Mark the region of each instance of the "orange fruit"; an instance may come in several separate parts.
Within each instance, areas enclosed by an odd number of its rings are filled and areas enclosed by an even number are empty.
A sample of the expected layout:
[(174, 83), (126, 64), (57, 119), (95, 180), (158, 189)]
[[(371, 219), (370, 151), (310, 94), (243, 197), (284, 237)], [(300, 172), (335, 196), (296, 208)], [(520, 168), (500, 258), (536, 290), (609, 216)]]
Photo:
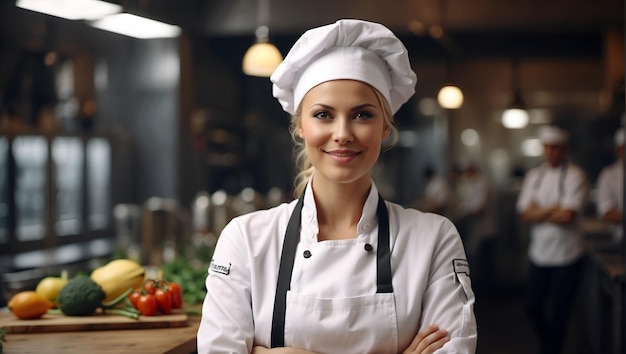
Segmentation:
[(23, 291), (15, 294), (10, 300), (8, 304), (8, 307), (15, 316), (20, 319), (36, 319), (42, 317), (47, 311), (53, 307), (52, 302), (34, 291)]

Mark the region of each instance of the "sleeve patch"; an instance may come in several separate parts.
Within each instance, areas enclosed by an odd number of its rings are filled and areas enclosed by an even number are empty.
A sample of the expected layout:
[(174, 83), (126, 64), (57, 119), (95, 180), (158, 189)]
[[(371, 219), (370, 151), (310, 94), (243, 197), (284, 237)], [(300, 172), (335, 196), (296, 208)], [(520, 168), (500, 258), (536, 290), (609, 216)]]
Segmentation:
[(464, 259), (454, 259), (453, 262), (453, 266), (455, 274), (457, 278), (460, 273), (466, 274), (469, 278), (470, 274), (470, 270), (468, 261)]
[(212, 272), (219, 273), (226, 275), (229, 275), (231, 266), (231, 263), (228, 263), (228, 265), (219, 264), (212, 260), (210, 264), (209, 270)]

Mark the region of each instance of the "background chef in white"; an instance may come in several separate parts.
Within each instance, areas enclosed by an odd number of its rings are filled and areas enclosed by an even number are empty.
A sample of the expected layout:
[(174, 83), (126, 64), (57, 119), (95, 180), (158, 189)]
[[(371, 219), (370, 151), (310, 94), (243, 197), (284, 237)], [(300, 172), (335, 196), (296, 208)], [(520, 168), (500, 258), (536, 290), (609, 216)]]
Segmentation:
[(444, 176), (438, 175), (433, 166), (428, 165), (423, 171), (423, 175), (426, 181), (426, 185), (422, 195), (415, 204), (416, 208), (422, 211), (431, 212), (446, 216), (452, 200), (452, 191)]
[(527, 287), (526, 311), (541, 342), (541, 354), (557, 354), (561, 352), (565, 335), (571, 303), (575, 296), (578, 281), (582, 268), (582, 260), (585, 250), (584, 239), (578, 223), (586, 202), (588, 193), (587, 176), (581, 168), (567, 159), (568, 143), (569, 136), (567, 132), (555, 126), (542, 126), (539, 132), (539, 139), (543, 143), (545, 162), (529, 171), (525, 176), (517, 203), (517, 209), (524, 221), (530, 223), (529, 265)]
[(620, 128), (616, 132), (614, 136), (615, 151), (616, 161), (602, 169), (599, 175), (597, 185), (596, 205), (598, 214), (601, 219), (609, 223), (613, 234), (614, 241), (619, 242), (623, 237), (622, 221), (623, 217), (624, 169), (624, 128)]
[(416, 76), (411, 69), (406, 48), (391, 31), (379, 24), (356, 20), (342, 20), (304, 33), (271, 77), (274, 95), (292, 117), (290, 129), (299, 155), (295, 193), (298, 199), (271, 209), (237, 217), (228, 224), (220, 236), (207, 277), (207, 293), (197, 340), (199, 353), (474, 353), (477, 342), (477, 329), (473, 310), (474, 300), (465, 253), (456, 227), (443, 216), (425, 213), (382, 200), (372, 179), (372, 169), (379, 157), (383, 140), (390, 136), (398, 138), (392, 115), (414, 94)]

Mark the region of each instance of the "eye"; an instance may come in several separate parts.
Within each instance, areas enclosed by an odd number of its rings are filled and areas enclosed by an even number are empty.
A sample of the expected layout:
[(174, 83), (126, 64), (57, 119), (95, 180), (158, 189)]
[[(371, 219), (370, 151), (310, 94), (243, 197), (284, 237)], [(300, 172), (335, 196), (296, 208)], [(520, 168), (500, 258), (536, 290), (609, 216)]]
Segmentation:
[(326, 120), (331, 119), (329, 112), (325, 111), (319, 111), (315, 113), (314, 112), (313, 117), (323, 120)]
[(360, 111), (362, 112), (357, 112), (355, 115), (355, 119), (358, 120), (367, 120), (373, 117), (374, 116), (371, 112), (365, 111)]

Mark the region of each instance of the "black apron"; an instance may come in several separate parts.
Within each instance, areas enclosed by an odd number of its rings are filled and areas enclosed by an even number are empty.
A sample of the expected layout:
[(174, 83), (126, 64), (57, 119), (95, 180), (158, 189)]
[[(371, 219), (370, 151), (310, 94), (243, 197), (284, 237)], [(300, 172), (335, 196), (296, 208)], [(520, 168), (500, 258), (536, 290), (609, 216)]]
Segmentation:
[[(279, 269), (273, 316), (271, 335), (271, 348), (284, 347), (284, 335), (287, 291), (289, 290), (297, 248), (300, 239), (301, 213), (303, 207), (304, 191), (297, 203), (295, 208), (292, 213), (286, 230)], [(389, 218), (387, 209), (383, 198), (379, 195), (377, 210), (377, 215), (379, 223), (378, 230), (377, 271), (377, 293), (393, 293), (391, 270), (389, 240)], [(371, 245), (366, 244), (364, 249), (368, 252), (372, 250)]]

